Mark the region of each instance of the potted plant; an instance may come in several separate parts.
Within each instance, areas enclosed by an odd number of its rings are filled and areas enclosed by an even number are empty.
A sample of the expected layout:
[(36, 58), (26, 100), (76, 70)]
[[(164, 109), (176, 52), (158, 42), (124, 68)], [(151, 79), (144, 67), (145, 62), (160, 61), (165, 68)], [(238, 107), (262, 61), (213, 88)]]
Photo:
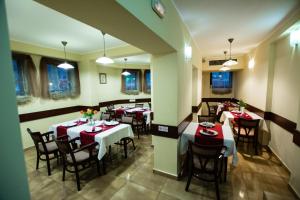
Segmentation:
[(243, 100), (239, 100), (238, 105), (239, 105), (239, 109), (243, 114), (244, 112), (244, 110), (247, 105)]
[(83, 116), (83, 117), (88, 119), (89, 125), (94, 125), (93, 115), (96, 114), (97, 114), (97, 110), (88, 109), (85, 111), (81, 110), (80, 112)]

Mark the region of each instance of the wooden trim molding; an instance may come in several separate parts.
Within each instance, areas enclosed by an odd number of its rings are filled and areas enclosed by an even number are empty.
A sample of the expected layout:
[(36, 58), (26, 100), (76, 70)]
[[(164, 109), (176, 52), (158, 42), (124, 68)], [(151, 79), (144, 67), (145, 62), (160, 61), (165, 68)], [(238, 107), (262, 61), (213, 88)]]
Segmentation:
[(293, 141), (296, 145), (300, 146), (300, 131), (299, 130), (295, 130), (293, 136)]
[(115, 104), (120, 104), (133, 103), (138, 103), (151, 102), (151, 98), (142, 98), (138, 99), (134, 99), (136, 100), (133, 102), (132, 103), (130, 99), (124, 99), (116, 100), (101, 102), (99, 103), (99, 107), (104, 107)]
[(198, 112), (202, 105), (202, 102), (200, 102), (198, 106), (192, 106), (192, 113), (198, 113)]
[(265, 116), (264, 119), (269, 120), (281, 127), (290, 132), (293, 133), (295, 132), (297, 125), (296, 123), (289, 120), (281, 116), (271, 112), (265, 112)]
[[(151, 134), (153, 135), (170, 138), (175, 139), (179, 138), (180, 136), (191, 121), (192, 121), (193, 115), (191, 112), (178, 126), (172, 126), (161, 124), (151, 124)], [(167, 129), (167, 131), (166, 132), (159, 130), (162, 129)]]

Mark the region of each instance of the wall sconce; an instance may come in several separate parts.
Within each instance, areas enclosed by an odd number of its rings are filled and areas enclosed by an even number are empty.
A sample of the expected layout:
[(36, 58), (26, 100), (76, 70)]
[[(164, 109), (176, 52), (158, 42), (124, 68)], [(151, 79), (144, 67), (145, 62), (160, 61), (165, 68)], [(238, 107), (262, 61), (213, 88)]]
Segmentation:
[(296, 29), (298, 30), (291, 31), (290, 36), (290, 44), (292, 47), (296, 46), (300, 44), (300, 29)]
[(249, 69), (253, 69), (255, 64), (254, 58), (251, 58), (248, 63), (248, 67)]
[(190, 60), (192, 57), (192, 47), (188, 45), (187, 46), (186, 44), (185, 49), (184, 51), (186, 60)]

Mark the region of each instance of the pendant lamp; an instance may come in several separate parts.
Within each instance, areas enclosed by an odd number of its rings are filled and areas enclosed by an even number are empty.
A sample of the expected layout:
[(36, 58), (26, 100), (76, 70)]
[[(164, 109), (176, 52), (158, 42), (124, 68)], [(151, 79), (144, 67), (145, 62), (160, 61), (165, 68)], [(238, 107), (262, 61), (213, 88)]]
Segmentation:
[(230, 56), (229, 60), (228, 60), (222, 64), (225, 66), (230, 66), (238, 64), (238, 62), (234, 60), (232, 60), (231, 55), (231, 45), (234, 39), (233, 38), (229, 38), (228, 40), (230, 44)]
[(124, 76), (128, 76), (132, 74), (131, 73), (127, 71), (126, 66), (127, 58), (124, 58), (124, 61), (125, 65), (124, 63), (125, 69), (126, 70), (122, 72), (123, 77)]
[[(231, 69), (227, 66), (225, 65), (224, 65), (222, 65), (224, 66), (220, 68), (220, 71), (227, 71)], [(226, 57), (227, 51), (224, 51), (225, 59), (226, 61)]]
[(75, 67), (70, 64), (66, 62), (66, 53), (65, 48), (67, 44), (67, 42), (65, 41), (61, 41), (62, 45), (64, 46), (64, 50), (65, 62), (60, 64), (57, 66), (58, 68), (67, 69), (72, 69)]
[(100, 64), (105, 64), (103, 65), (107, 64), (111, 64), (115, 62), (111, 59), (112, 58), (106, 57), (105, 40), (105, 34), (107, 34), (101, 31), (103, 36), (104, 49), (104, 53), (102, 57), (100, 57), (95, 61)]

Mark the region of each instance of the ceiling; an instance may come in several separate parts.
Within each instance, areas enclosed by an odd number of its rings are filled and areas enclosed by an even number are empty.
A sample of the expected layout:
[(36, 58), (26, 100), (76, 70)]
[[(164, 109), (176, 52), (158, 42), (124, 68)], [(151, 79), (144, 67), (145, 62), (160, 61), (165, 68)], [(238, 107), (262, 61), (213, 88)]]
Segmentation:
[(217, 0), (173, 0), (174, 3), (188, 29), (197, 45), (202, 51), (204, 56), (215, 56), (222, 55), (224, 50), (229, 50), (229, 43), (227, 39), (232, 37), (235, 39), (232, 44), (232, 54), (243, 54), (255, 47), (267, 37), (272, 31), (291, 11), (299, 6), (299, 0)]
[(150, 64), (151, 55), (149, 54), (141, 54), (139, 55), (129, 56), (125, 57), (121, 57), (113, 59), (116, 62), (114, 63), (123, 64), (125, 63), (124, 59), (127, 58), (127, 63), (130, 64)]
[[(49, 8), (31, 0), (6, 0), (6, 4), (10, 39), (36, 45), (50, 48), (61, 49), (63, 48), (61, 43), (62, 39), (68, 41), (67, 50), (68, 51), (82, 54), (102, 50), (103, 48), (103, 40), (100, 31), (90, 26), (69, 17)], [(109, 35), (105, 35), (106, 47), (108, 49), (128, 45), (128, 44), (120, 40)]]

